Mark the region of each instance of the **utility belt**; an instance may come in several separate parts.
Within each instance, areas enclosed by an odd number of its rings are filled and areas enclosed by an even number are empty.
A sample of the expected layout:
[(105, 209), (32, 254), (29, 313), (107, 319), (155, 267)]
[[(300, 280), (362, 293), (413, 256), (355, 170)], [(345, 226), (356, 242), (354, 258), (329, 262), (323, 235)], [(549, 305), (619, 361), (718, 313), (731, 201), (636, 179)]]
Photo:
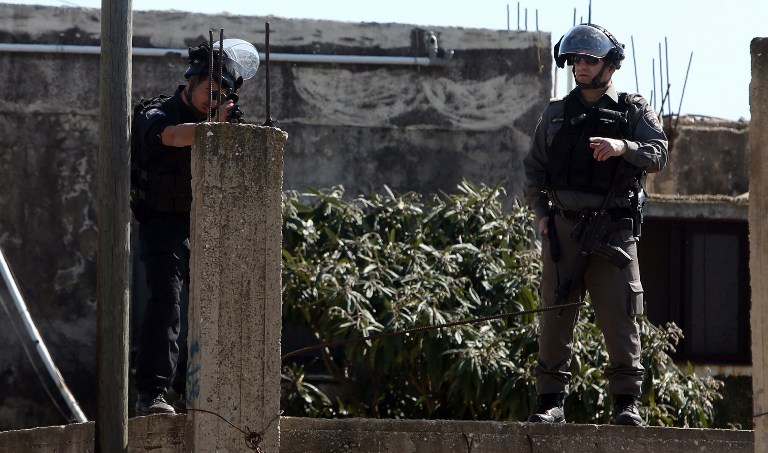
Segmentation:
[[(580, 211), (564, 210), (554, 207), (548, 221), (550, 242), (549, 240), (550, 252), (553, 261), (558, 262), (561, 254), (560, 244), (558, 239), (559, 233), (557, 230), (555, 222), (555, 215), (564, 218), (574, 223), (568, 234), (571, 240), (581, 242), (588, 226), (598, 214), (599, 210), (591, 209), (584, 209)], [(634, 237), (639, 237), (640, 225), (643, 220), (637, 221), (632, 210), (627, 208), (617, 208), (608, 210), (610, 220), (606, 226), (607, 232), (624, 231), (631, 231)]]
[(142, 170), (139, 185), (131, 186), (131, 208), (137, 220), (141, 222), (147, 219), (156, 213), (188, 213), (191, 208), (192, 197), (190, 184), (188, 179), (178, 175), (150, 175)]
[[(611, 219), (608, 229), (611, 231), (626, 230), (630, 230), (635, 231), (635, 213), (631, 210), (627, 208), (615, 208), (607, 211)], [(579, 211), (573, 210), (565, 210), (555, 207), (554, 214), (576, 223), (586, 225), (598, 211), (593, 209), (584, 209)]]

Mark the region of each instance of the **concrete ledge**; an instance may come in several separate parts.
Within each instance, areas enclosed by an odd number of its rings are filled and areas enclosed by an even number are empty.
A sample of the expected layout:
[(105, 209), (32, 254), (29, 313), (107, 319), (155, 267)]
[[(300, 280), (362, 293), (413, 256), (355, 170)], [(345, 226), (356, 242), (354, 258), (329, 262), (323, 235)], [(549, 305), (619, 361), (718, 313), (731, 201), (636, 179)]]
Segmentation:
[(749, 202), (749, 195), (745, 194), (737, 197), (721, 195), (672, 195), (650, 194), (647, 200), (644, 212), (648, 218), (664, 218), (677, 219), (740, 220), (746, 221), (748, 216)]
[(741, 431), (645, 427), (641, 428), (594, 425), (567, 424), (552, 426), (524, 423), (475, 421), (350, 419), (336, 420), (283, 417), (281, 421), (281, 451), (326, 453), (357, 452), (536, 452), (558, 452), (563, 453), (639, 451), (677, 453), (688, 452), (753, 452), (753, 431)]
[[(81, 453), (94, 451), (95, 426), (94, 422), (56, 426), (13, 431), (0, 432), (0, 453)], [(130, 419), (128, 437), (129, 447), (128, 451), (134, 453), (151, 451), (155, 453), (182, 453), (184, 444), (185, 420), (185, 415), (157, 415), (149, 417), (139, 417)]]
[[(640, 428), (597, 425), (564, 424), (554, 426), (509, 422), (427, 420), (339, 419), (317, 419), (293, 417), (281, 417), (281, 452), (345, 453), (372, 452), (424, 453), (443, 452), (469, 452), (473, 453), (510, 452), (565, 453), (639, 451), (674, 453), (752, 453), (754, 446), (754, 431), (644, 427)], [(88, 423), (14, 431), (0, 432), (0, 453), (22, 452), (37, 453), (79, 453), (93, 450), (94, 423)], [(129, 419), (129, 452), (183, 453), (185, 415), (169, 416), (159, 415)], [(224, 423), (212, 419), (210, 423)], [(242, 451), (248, 451), (244, 443)]]

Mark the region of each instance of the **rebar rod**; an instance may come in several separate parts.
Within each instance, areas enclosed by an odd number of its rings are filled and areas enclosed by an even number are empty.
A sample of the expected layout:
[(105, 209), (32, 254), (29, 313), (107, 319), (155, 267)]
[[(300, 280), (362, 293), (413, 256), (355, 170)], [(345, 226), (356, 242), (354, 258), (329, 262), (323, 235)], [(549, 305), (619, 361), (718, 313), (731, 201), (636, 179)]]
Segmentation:
[(218, 55), (219, 71), (219, 77), (217, 95), (216, 111), (217, 115), (217, 121), (220, 121), (220, 113), (222, 97), (221, 92), (223, 85), (224, 59), (223, 43), (224, 39), (224, 33), (223, 29), (220, 29), (219, 51)]
[(212, 113), (210, 107), (210, 101), (213, 96), (212, 78), (213, 60), (213, 30), (209, 28), (209, 61), (208, 67), (209, 71), (208, 84), (208, 103), (207, 122), (212, 122)]

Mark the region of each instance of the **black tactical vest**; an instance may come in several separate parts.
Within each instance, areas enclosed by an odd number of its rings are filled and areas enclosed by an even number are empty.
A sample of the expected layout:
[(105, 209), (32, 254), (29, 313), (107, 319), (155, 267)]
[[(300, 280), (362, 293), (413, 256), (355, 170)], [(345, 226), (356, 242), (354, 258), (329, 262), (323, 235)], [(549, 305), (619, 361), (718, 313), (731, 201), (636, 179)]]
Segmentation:
[(181, 100), (177, 97), (160, 96), (147, 100), (143, 100), (135, 106), (131, 134), (131, 209), (139, 223), (156, 212), (169, 212), (182, 213), (190, 211), (192, 198), (191, 181), (191, 155), (189, 147), (170, 148), (161, 152), (148, 152), (143, 145), (141, 136), (143, 132), (138, 126), (136, 118), (152, 109), (160, 109), (169, 117), (183, 122), (179, 104)]
[(547, 187), (553, 190), (564, 189), (600, 193), (607, 193), (613, 182), (620, 159), (614, 157), (601, 162), (593, 158), (593, 151), (589, 146), (589, 138), (595, 136), (619, 139), (629, 138), (629, 129), (627, 117), (628, 106), (626, 93), (620, 93), (617, 110), (603, 108), (606, 102), (600, 102), (587, 108), (575, 95), (567, 96), (564, 101), (564, 113), (561, 128), (555, 135), (550, 146), (546, 169)]

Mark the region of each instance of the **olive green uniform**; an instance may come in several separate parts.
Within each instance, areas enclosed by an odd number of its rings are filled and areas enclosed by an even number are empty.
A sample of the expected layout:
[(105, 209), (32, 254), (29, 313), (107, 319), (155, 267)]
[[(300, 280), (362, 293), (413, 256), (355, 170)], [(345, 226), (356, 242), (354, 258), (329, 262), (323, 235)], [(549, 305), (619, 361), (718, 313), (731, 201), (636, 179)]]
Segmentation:
[[(572, 282), (571, 297), (589, 293), (599, 326), (605, 338), (610, 361), (605, 373), (609, 382), (609, 391), (614, 394), (640, 395), (644, 369), (640, 361), (641, 344), (635, 316), (643, 314), (643, 293), (637, 257), (637, 240), (631, 228), (611, 230), (609, 243), (622, 248), (633, 260), (625, 269), (619, 269), (607, 259), (592, 255), (582, 282)], [(552, 101), (540, 118), (530, 150), (524, 161), (526, 201), (535, 209), (537, 219), (547, 217), (554, 212), (554, 225), (561, 255), (557, 263), (552, 259), (549, 242), (554, 232), (543, 238), (542, 245), (543, 268), (541, 290), (542, 307), (553, 305), (556, 289), (569, 274), (580, 244), (568, 236), (576, 223), (575, 214), (587, 209), (599, 210), (604, 198), (603, 194), (564, 187), (553, 190), (547, 186), (547, 164), (554, 138), (563, 125), (564, 100)], [(542, 313), (540, 322), (539, 355), (536, 369), (538, 394), (568, 393), (574, 327), (578, 318), (578, 308), (569, 308), (559, 317), (559, 309)], [(653, 111), (639, 95), (627, 96), (628, 138), (623, 139), (627, 147), (625, 155), (610, 159), (624, 159), (642, 171), (653, 173), (663, 169), (667, 161), (667, 139)], [(619, 193), (608, 208), (629, 212), (632, 206), (631, 193)], [(615, 109), (619, 104), (619, 96), (612, 84), (596, 104)], [(583, 101), (579, 87), (569, 94)]]

